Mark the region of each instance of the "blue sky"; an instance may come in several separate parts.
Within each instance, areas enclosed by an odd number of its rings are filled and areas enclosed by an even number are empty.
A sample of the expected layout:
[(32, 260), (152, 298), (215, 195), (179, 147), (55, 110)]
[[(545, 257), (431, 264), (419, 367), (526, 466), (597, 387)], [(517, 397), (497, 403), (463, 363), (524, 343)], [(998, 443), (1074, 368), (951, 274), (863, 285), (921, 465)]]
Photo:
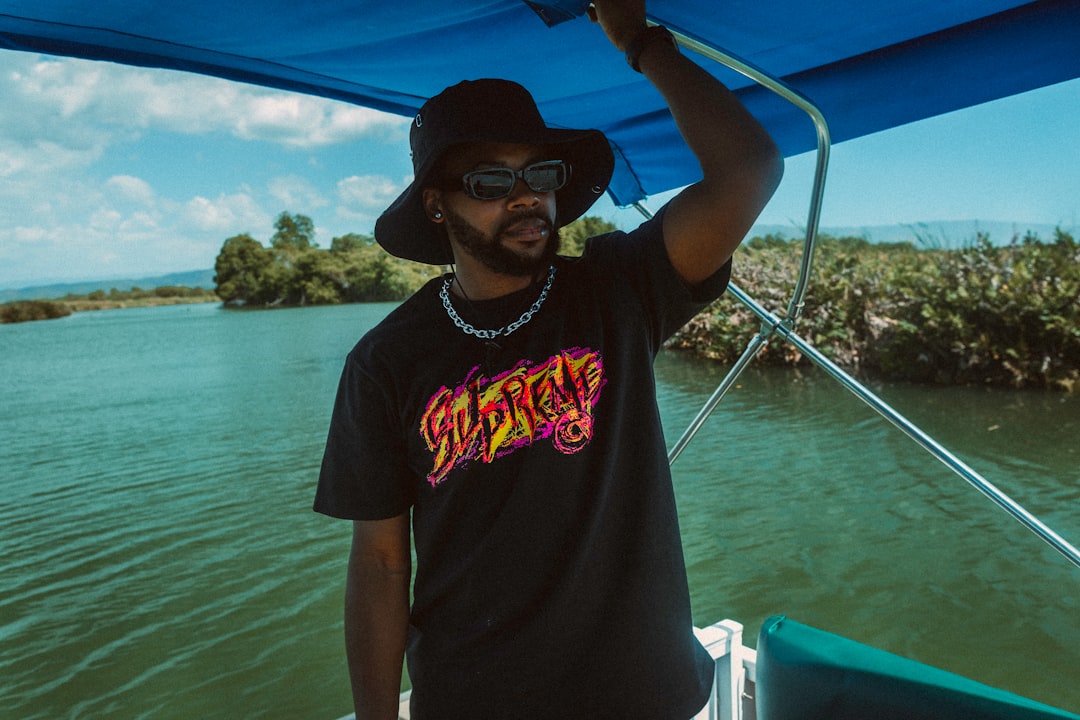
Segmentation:
[[(316, 222), (317, 239), (325, 248), (333, 237), (350, 232), (370, 234), (376, 217), (412, 177), (407, 145), (407, 120), (344, 104), (178, 73), (0, 51), (0, 232), (0, 289), (50, 282), (135, 277), (211, 267), (224, 239), (244, 231), (265, 242), (273, 232), (273, 221), (282, 210), (306, 214)], [(837, 145), (833, 150), (822, 226), (873, 226), (961, 220), (1062, 227), (1077, 233), (1080, 196), (1080, 81), (1073, 81)], [(789, 158), (784, 183), (761, 217), (761, 223), (795, 228), (805, 223), (813, 156)], [(602, 201), (591, 212), (630, 228), (640, 216)], [(658, 208), (662, 195), (649, 202)]]

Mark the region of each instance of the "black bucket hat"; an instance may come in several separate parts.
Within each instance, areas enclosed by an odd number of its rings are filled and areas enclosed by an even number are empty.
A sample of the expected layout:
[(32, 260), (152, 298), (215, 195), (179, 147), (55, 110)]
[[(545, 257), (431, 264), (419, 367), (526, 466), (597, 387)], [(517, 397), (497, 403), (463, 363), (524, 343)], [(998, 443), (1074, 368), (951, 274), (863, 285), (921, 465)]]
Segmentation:
[(517, 83), (496, 78), (462, 82), (445, 90), (425, 103), (415, 117), (409, 134), (415, 179), (375, 223), (375, 239), (386, 251), (398, 257), (435, 265), (453, 263), (453, 257), (443, 231), (427, 217), (423, 207), (423, 190), (429, 183), (429, 175), (449, 147), (470, 143), (495, 142), (551, 146), (552, 159), (567, 160), (572, 167), (568, 184), (556, 192), (556, 227), (560, 228), (580, 217), (607, 188), (614, 166), (613, 154), (607, 139), (600, 131), (551, 128), (546, 125), (528, 91)]

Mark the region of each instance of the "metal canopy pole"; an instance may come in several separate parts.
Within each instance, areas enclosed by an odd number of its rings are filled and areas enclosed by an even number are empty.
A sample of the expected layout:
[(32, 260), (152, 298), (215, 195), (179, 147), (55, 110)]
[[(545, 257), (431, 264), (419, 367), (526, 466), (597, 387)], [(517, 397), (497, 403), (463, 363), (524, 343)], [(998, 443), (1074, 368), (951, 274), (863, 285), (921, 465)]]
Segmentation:
[[(827, 169), (831, 145), (829, 129), (823, 114), (815, 104), (802, 94), (749, 62), (707, 44), (683, 29), (667, 25), (680, 44), (741, 74), (773, 92), (807, 113), (814, 125), (817, 139), (817, 158), (800, 267), (783, 324), (792, 330), (803, 312), (818, 231)], [(741, 357), (716, 390), (669, 453), (669, 465), (675, 461), (698, 432), (743, 371), (766, 346), (775, 328), (764, 323), (760, 331), (751, 341)], [(635, 205), (647, 218), (652, 215), (640, 202)], [(650, 23), (660, 22), (650, 19)]]
[[(669, 453), (669, 464), (674, 463), (751, 361), (762, 351), (774, 334), (779, 334), (813, 362), (918, 444), (1080, 569), (1080, 551), (1048, 526), (958, 458), (794, 332), (794, 327), (804, 308), (820, 216), (830, 145), (829, 131), (823, 114), (809, 99), (763, 71), (690, 35), (669, 25), (679, 44), (734, 70), (787, 99), (810, 116), (816, 129), (818, 145), (816, 166), (802, 260), (795, 288), (785, 318), (781, 319), (760, 305), (734, 284), (729, 284), (728, 291), (762, 320), (761, 328)], [(634, 205), (647, 218), (653, 214), (640, 202)]]
[(707, 44), (686, 31), (668, 25), (668, 29), (675, 35), (678, 43), (741, 74), (773, 92), (805, 112), (810, 117), (816, 131), (817, 147), (816, 163), (805, 235), (803, 254), (795, 288), (786, 313), (787, 321), (794, 324), (802, 314), (816, 242), (820, 219), (825, 182), (831, 147), (831, 140), (828, 125), (821, 110), (808, 98), (798, 91), (754, 65), (725, 51)]

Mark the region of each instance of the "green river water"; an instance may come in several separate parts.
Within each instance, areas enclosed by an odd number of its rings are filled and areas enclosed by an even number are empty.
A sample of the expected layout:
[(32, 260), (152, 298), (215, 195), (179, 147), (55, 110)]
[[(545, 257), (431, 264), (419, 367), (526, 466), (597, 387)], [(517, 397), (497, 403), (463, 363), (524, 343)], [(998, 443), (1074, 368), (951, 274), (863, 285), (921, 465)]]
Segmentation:
[[(359, 305), (260, 312), (227, 312), (212, 304), (75, 314), (67, 319), (0, 327), (0, 718), (338, 718), (350, 710), (340, 623), (342, 581), (350, 527), (312, 513), (310, 504), (333, 396), (345, 352), (391, 305)], [(764, 618), (776, 613), (1077, 712), (1080, 708), (1080, 572), (818, 371), (750, 371), (674, 467), (696, 622), (703, 626), (727, 617), (744, 623), (750, 645)], [(1052, 394), (888, 385), (876, 388), (884, 398), (1073, 543), (1080, 541), (1080, 398)], [(670, 442), (675, 440), (719, 380), (725, 368), (665, 353), (658, 362), (659, 396)]]

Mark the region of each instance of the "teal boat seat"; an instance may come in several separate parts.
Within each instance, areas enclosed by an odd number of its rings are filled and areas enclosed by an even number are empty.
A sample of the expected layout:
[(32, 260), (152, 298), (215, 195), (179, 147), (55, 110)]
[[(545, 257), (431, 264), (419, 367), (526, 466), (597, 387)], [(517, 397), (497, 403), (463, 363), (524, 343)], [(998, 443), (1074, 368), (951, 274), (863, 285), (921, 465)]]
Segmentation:
[(1055, 720), (1063, 719), (1080, 720), (1080, 716), (969, 679), (792, 621), (783, 616), (775, 616), (764, 622), (757, 645), (755, 706), (758, 720)]

